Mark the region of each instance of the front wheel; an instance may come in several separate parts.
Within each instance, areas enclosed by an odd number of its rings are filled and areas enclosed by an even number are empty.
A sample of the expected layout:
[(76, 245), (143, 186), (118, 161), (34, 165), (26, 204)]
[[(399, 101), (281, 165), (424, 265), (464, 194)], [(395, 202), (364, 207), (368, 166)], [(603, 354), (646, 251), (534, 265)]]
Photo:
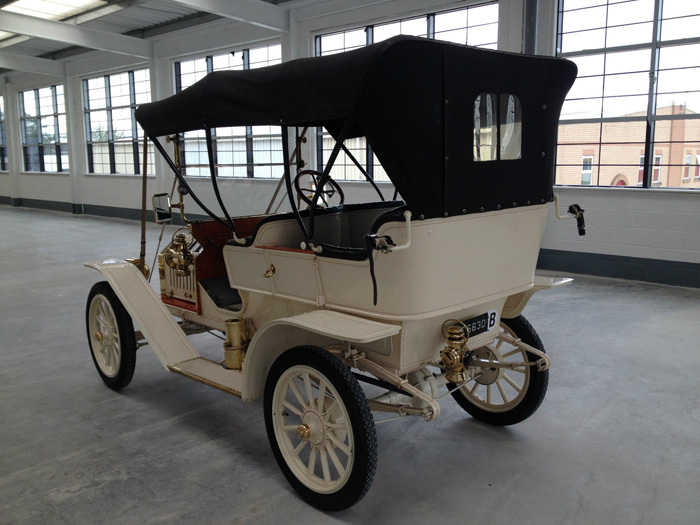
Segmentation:
[[(459, 388), (451, 393), (459, 405), (473, 417), (488, 424), (499, 426), (505, 426), (518, 423), (528, 418), (538, 409), (546, 394), (548, 383), (548, 370), (539, 371), (533, 366), (524, 366), (509, 370), (502, 368), (482, 368)], [(474, 350), (473, 355), (481, 359), (511, 362), (533, 362), (539, 360), (538, 356), (496, 338), (494, 343)], [(520, 339), (525, 343), (544, 352), (544, 347), (541, 340), (532, 325), (522, 316), (511, 319), (501, 319), (500, 331)], [(447, 384), (450, 391), (458, 387), (454, 384)]]
[(287, 351), (276, 360), (271, 369), (266, 382), (264, 401), (266, 429), (275, 458), (288, 481), (304, 500), (321, 510), (338, 511), (354, 505), (366, 494), (372, 482), (377, 462), (377, 440), (373, 418), (363, 391), (349, 369), (335, 357), (321, 348), (302, 346)]
[(94, 363), (100, 376), (107, 386), (115, 390), (126, 387), (131, 381), (134, 373), (137, 349), (132, 319), (106, 280), (95, 284), (90, 291), (87, 302), (86, 313), (86, 325), (89, 345)]

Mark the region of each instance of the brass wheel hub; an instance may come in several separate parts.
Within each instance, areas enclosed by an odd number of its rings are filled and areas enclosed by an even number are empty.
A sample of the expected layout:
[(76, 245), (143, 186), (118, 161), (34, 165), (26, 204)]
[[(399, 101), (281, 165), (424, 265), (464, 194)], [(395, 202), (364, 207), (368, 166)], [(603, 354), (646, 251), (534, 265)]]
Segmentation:
[(103, 342), (104, 338), (103, 333), (99, 331), (95, 333), (95, 339), (99, 342)]
[(325, 426), (323, 422), (323, 417), (315, 411), (311, 410), (304, 413), (301, 424), (296, 428), (297, 435), (301, 440), (309, 441), (311, 445), (321, 445), (324, 441), (326, 437), (325, 432)]
[(311, 430), (310, 428), (307, 424), (303, 423), (297, 427), (296, 431), (297, 437), (305, 441), (308, 441), (311, 435)]

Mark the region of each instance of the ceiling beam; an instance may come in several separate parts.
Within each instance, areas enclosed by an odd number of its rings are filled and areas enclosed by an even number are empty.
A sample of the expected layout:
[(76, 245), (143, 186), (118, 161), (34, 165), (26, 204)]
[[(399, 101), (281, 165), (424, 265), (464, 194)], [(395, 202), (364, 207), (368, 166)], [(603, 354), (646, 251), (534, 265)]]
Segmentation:
[(176, 2), (198, 10), (209, 12), (220, 16), (285, 33), (290, 31), (289, 11), (285, 8), (264, 2), (260, 0), (238, 0), (234, 1), (228, 0), (173, 0)]
[(4, 52), (0, 52), (0, 68), (55, 76), (65, 76), (65, 63), (51, 60)]
[(153, 46), (151, 42), (137, 38), (81, 27), (68, 23), (42, 19), (26, 15), (0, 10), (0, 31), (6, 31), (33, 37), (63, 42), (67, 44), (85, 47), (93, 49), (147, 58), (153, 58)]

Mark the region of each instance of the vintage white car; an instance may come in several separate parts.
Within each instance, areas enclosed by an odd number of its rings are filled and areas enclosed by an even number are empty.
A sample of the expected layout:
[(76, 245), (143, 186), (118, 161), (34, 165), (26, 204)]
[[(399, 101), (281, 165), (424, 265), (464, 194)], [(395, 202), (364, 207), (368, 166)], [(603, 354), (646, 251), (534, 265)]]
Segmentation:
[[(215, 72), (175, 96), (137, 108), (136, 116), (146, 135), (170, 164), (179, 185), (180, 203), (171, 204), (168, 194), (153, 196), (157, 222), (171, 221), (173, 208), (179, 208), (185, 225), (158, 256), (160, 295), (149, 285), (143, 250), (140, 258), (85, 263), (106, 277), (91, 289), (87, 303), (87, 334), (96, 369), (109, 388), (122, 389), (132, 380), (137, 347), (148, 343), (166, 369), (251, 401), (264, 395), (264, 415), (271, 448), (284, 475), (304, 500), (323, 510), (339, 510), (357, 503), (369, 489), (376, 469), (377, 441), (372, 410), (433, 420), (440, 416), (440, 399), (449, 394), (473, 417), (493, 425), (514, 425), (534, 414), (546, 394), (550, 362), (539, 336), (521, 313), (534, 292), (571, 282), (534, 274), (546, 216), (552, 202), (558, 116), (565, 96), (576, 76), (576, 66), (567, 60), (510, 54), (411, 37), (397, 37), (382, 43), (332, 56), (296, 60), (258, 70)], [(218, 191), (212, 128), (247, 125), (281, 125), (284, 151), (284, 182), (291, 212), (239, 217), (228, 213)], [(379, 196), (374, 202), (345, 205), (343, 191), (329, 174), (341, 150), (355, 161), (343, 141), (364, 136), (397, 190), (389, 201), (355, 160)], [(158, 138), (204, 129), (211, 165), (211, 180), (222, 214), (210, 211), (190, 188), (178, 165), (179, 152), (172, 161)], [(290, 131), (323, 125), (336, 141), (325, 167), (305, 171)], [(202, 357), (187, 336), (206, 331), (225, 339), (219, 360)], [(212, 219), (187, 220), (182, 195), (187, 193)], [(579, 233), (584, 233), (582, 210), (574, 204), (564, 216), (579, 218)], [(366, 398), (363, 382), (385, 393)]]

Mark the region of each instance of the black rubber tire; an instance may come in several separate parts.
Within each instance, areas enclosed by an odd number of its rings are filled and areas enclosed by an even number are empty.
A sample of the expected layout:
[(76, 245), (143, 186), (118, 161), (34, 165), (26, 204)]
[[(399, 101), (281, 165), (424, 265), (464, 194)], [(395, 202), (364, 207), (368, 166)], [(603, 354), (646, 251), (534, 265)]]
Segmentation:
[[(376, 470), (377, 456), (377, 440), (374, 420), (365, 396), (358, 382), (347, 367), (337, 358), (321, 348), (310, 346), (300, 346), (288, 350), (277, 359), (271, 368), (266, 381), (264, 400), (265, 424), (272, 451), (279, 466), (288, 481), (299, 495), (308, 503), (323, 511), (338, 511), (348, 508), (361, 500), (370, 488)], [(279, 381), (286, 370), (299, 365), (309, 367), (323, 375), (337, 392), (348, 414), (354, 445), (352, 456), (352, 466), (347, 481), (334, 492), (328, 493), (319, 493), (301, 482), (288, 465), (275, 435), (273, 398)], [(300, 420), (296, 415), (293, 424)]]
[[(473, 417), (488, 424), (496, 426), (506, 426), (520, 423), (529, 417), (538, 409), (545, 397), (548, 385), (548, 370), (538, 371), (536, 367), (529, 367), (529, 379), (526, 392), (518, 404), (506, 411), (489, 411), (472, 403), (459, 389), (452, 392), (453, 397), (461, 407)], [(543, 352), (545, 351), (542, 341), (530, 323), (522, 315), (515, 318), (501, 320), (515, 335), (525, 343)], [(540, 358), (529, 352), (526, 352), (528, 361), (535, 361)], [(458, 386), (449, 382), (447, 387), (451, 390)]]
[[(137, 349), (132, 319), (107, 281), (102, 281), (93, 285), (88, 296), (86, 308), (86, 326), (88, 341), (92, 358), (99, 375), (107, 386), (114, 390), (119, 390), (125, 387), (131, 382), (135, 370), (136, 354)], [(93, 337), (91, 323), (91, 304), (97, 300), (105, 300), (111, 306), (119, 337), (119, 353), (115, 373), (107, 375), (100, 365), (93, 346)]]

